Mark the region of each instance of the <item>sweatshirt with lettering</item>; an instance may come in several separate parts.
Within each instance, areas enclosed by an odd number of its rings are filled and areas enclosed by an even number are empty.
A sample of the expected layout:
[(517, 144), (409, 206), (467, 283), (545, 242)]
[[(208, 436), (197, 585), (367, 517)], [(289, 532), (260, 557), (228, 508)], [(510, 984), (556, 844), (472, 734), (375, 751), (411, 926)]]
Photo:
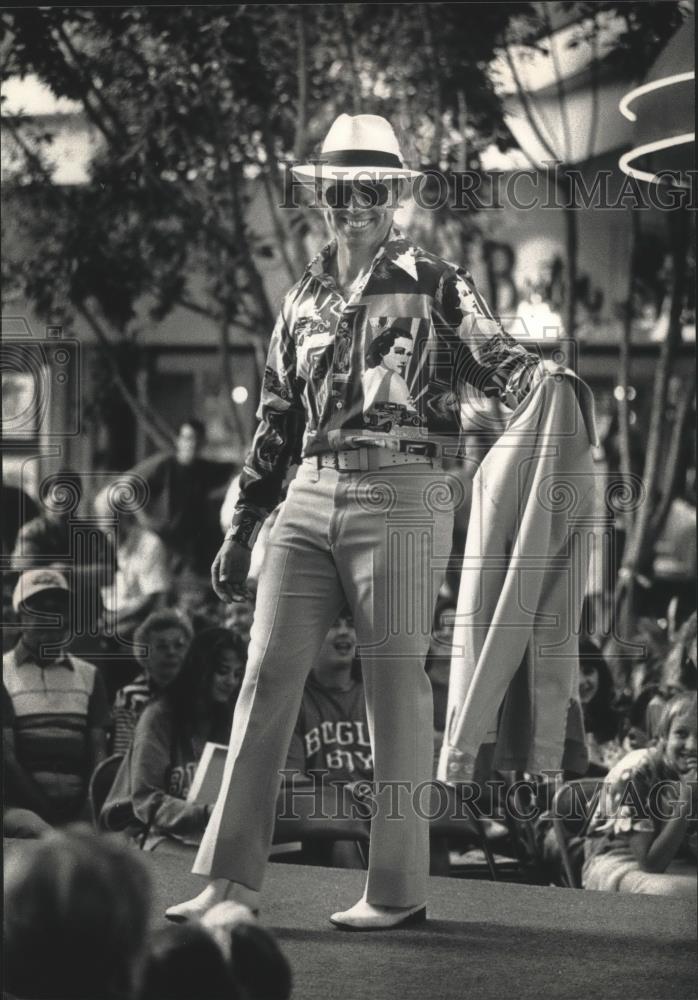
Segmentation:
[(373, 777), (373, 765), (363, 685), (357, 680), (346, 692), (327, 688), (311, 673), (305, 686), (301, 707), (292, 738), (286, 766), (290, 770), (299, 771), (324, 782), (352, 782)]

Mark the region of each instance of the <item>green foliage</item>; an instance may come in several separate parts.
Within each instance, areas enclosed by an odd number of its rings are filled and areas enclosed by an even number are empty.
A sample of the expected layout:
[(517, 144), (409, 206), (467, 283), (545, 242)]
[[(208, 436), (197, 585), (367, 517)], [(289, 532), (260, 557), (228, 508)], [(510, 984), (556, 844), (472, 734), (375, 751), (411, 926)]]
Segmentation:
[[(29, 150), (21, 176), (6, 190), (27, 207), (20, 212), (24, 244), (37, 250), (5, 270), (6, 285), (22, 287), (41, 312), (54, 314), (93, 298), (115, 330), (125, 331), (134, 320), (138, 300), (149, 294), (154, 318), (163, 318), (177, 303), (221, 321), (268, 332), (271, 313), (254, 255), (258, 247), (247, 217), (255, 179), (266, 175), (274, 198), (284, 178), (278, 162), (314, 151), (335, 115), (345, 110), (379, 113), (395, 120), (412, 142), (411, 157), (423, 163), (452, 164), (462, 138), (455, 129), (459, 93), (466, 96), (471, 154), (493, 139), (507, 141), (499, 105), (485, 69), (512, 9), (527, 9), (529, 4), (487, 5), (319, 4), (210, 7), (35, 8), (5, 11), (2, 19), (12, 38), (2, 76), (36, 74), (57, 95), (79, 101), (99, 142), (87, 184), (76, 189), (57, 189), (46, 166), (46, 147), (28, 120), (10, 122)], [(281, 233), (291, 246), (299, 223), (288, 211), (276, 214)], [(206, 277), (205, 297), (195, 301), (189, 286), (194, 271)]]
[[(519, 3), (358, 4), (185, 6), (59, 7), (5, 9), (1, 18), (8, 35), (2, 78), (35, 74), (57, 95), (78, 101), (99, 143), (87, 184), (69, 190), (53, 183), (46, 165), (46, 125), (8, 118), (5, 125), (23, 142), (23, 172), (5, 186), (5, 197), (14, 202), (18, 244), (30, 251), (3, 264), (3, 294), (25, 294), (42, 314), (56, 316), (95, 300), (114, 331), (124, 334), (133, 327), (137, 305), (146, 295), (158, 320), (181, 304), (216, 321), (268, 334), (273, 316), (259, 268), (259, 236), (250, 224), (250, 201), (266, 189), (271, 210), (281, 201), (285, 162), (316, 151), (332, 119), (342, 111), (379, 113), (395, 123), (414, 166), (477, 167), (479, 151), (493, 141), (504, 147), (512, 142), (486, 68), (503, 40), (520, 39), (537, 45), (547, 26), (578, 20), (579, 14), (618, 10), (628, 25), (612, 55), (628, 71), (646, 64), (679, 23), (680, 3), (546, 3)], [(284, 250), (289, 282), (296, 276), (304, 254), (301, 236), (309, 217), (300, 210), (273, 211), (276, 248)], [(204, 293), (192, 291), (193, 274), (205, 277)]]

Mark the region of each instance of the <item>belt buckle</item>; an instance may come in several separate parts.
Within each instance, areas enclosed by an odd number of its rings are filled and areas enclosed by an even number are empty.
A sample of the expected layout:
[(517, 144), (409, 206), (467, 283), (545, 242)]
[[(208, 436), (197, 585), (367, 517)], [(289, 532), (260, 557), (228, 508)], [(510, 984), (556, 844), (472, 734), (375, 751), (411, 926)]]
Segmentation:
[(400, 450), (405, 454), (411, 455), (428, 457), (429, 451), (429, 444), (413, 443), (406, 442)]

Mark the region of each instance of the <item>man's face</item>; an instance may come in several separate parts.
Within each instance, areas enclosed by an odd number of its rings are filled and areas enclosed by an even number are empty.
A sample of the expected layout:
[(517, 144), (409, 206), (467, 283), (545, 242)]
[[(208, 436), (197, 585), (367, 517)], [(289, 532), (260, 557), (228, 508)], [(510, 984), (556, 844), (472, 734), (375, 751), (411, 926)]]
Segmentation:
[(202, 443), (201, 439), (196, 430), (188, 424), (183, 424), (179, 431), (176, 444), (176, 452), (177, 460), (180, 464), (185, 465), (191, 464), (198, 455), (200, 451)]
[(397, 373), (404, 378), (413, 353), (413, 344), (411, 338), (398, 337), (394, 342), (390, 350), (382, 359), (382, 364), (389, 369)]
[[(337, 239), (338, 243), (353, 252), (373, 253), (387, 238), (397, 206), (397, 199), (394, 188), (389, 184), (387, 201), (380, 203), (383, 195), (379, 188), (377, 194), (367, 184), (362, 188), (360, 183), (350, 188), (344, 188), (344, 198), (333, 197), (334, 187), (328, 184), (324, 185), (324, 217), (331, 235)], [(343, 207), (330, 207), (339, 203)]]
[(177, 626), (150, 633), (148, 643), (149, 649), (144, 665), (147, 673), (151, 680), (158, 689), (163, 690), (174, 680), (182, 666), (188, 647), (187, 637)]
[[(60, 647), (65, 645), (70, 636), (69, 599), (67, 592), (57, 590), (52, 592), (48, 590), (34, 595), (26, 602), (21, 605), (18, 617), (24, 645), (35, 655), (41, 655), (44, 647)], [(45, 621), (45, 616), (57, 616), (58, 624), (51, 624)]]
[(664, 757), (667, 763), (679, 773), (684, 775), (695, 774), (698, 762), (698, 745), (696, 737), (697, 728), (695, 715), (691, 711), (675, 717), (672, 721), (665, 745), (664, 752)]

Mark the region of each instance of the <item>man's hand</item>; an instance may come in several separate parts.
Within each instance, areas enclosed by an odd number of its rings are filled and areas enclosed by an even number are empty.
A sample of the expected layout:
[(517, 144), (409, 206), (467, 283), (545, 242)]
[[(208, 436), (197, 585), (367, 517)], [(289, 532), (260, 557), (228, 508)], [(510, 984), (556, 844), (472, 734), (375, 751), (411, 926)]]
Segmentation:
[(232, 539), (225, 538), (215, 558), (211, 570), (211, 579), (212, 587), (219, 599), (226, 603), (240, 602), (247, 599), (249, 595), (246, 587), (246, 581), (250, 570), (251, 550)]

